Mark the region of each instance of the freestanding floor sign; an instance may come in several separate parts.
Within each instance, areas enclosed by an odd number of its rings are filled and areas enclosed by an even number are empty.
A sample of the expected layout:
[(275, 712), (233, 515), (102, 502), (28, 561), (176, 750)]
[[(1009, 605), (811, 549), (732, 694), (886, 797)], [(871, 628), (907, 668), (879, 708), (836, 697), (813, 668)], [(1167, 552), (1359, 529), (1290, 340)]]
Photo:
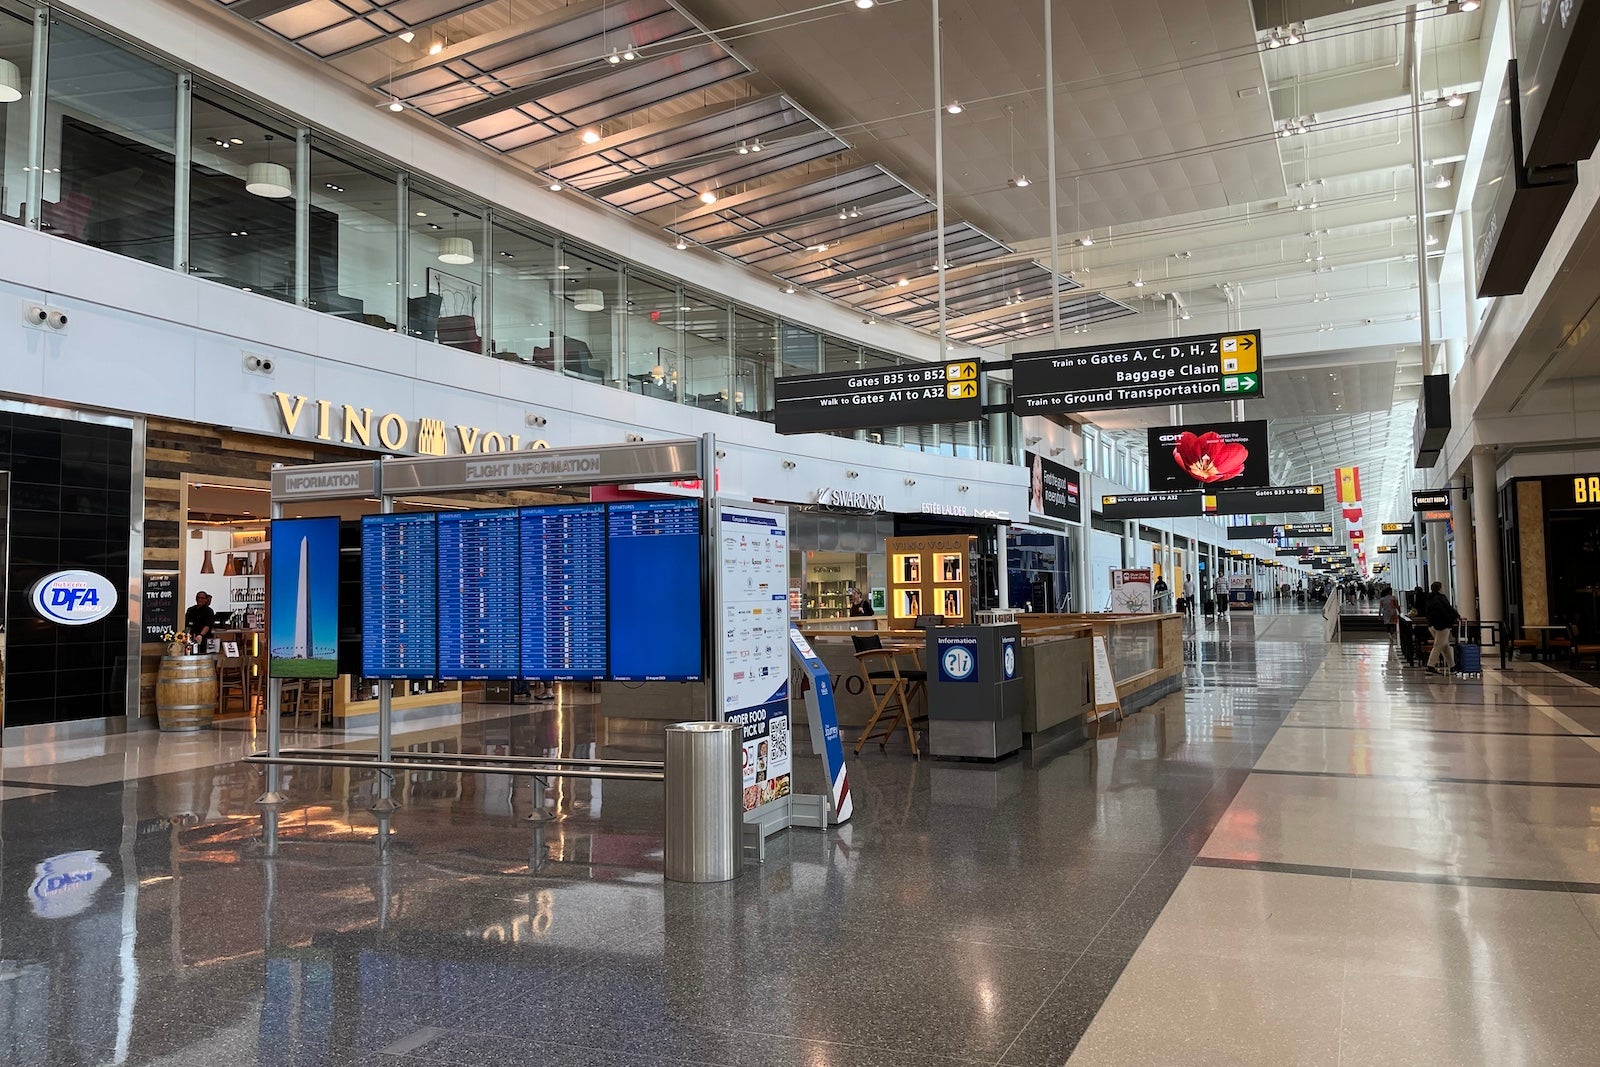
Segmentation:
[(791, 655), (810, 680), (805, 699), (814, 752), (822, 757), (829, 785), (829, 817), (834, 824), (843, 823), (853, 815), (853, 802), (849, 789), (841, 735), (837, 721), (831, 677), (827, 669), (796, 625), (789, 630)]
[(765, 837), (796, 824), (826, 828), (826, 805), (823, 796), (794, 796), (788, 645), (790, 625), (788, 510), (781, 506), (716, 500), (713, 504), (712, 546), (715, 561), (714, 664), (718, 718), (743, 726), (743, 771), (746, 847), (763, 857)]

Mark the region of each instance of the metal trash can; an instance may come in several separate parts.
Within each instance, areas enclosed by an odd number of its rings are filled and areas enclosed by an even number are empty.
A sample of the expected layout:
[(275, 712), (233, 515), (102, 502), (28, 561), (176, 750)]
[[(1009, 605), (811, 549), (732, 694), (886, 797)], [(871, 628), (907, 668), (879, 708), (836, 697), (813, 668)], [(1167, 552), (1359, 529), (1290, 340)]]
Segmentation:
[(665, 876), (671, 880), (687, 882), (718, 882), (738, 877), (742, 868), (743, 801), (742, 796), (742, 728), (736, 724), (717, 722), (685, 722), (666, 727), (665, 776)]

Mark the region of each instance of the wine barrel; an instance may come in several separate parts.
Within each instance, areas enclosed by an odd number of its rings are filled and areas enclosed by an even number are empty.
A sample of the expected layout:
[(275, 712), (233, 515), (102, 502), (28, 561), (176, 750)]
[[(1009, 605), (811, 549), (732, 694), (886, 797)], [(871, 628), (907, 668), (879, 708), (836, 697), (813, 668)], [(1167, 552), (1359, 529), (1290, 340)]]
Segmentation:
[(217, 705), (218, 687), (214, 654), (164, 656), (160, 663), (156, 687), (159, 730), (170, 732), (192, 732), (211, 728)]

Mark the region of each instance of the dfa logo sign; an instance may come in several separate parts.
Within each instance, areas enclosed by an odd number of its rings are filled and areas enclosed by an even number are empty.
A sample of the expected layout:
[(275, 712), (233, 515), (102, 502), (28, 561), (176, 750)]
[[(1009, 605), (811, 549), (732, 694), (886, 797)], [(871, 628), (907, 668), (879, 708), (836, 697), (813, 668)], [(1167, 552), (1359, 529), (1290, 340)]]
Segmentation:
[(118, 602), (117, 590), (108, 579), (96, 573), (80, 570), (54, 572), (35, 584), (31, 593), (32, 606), (41, 617), (61, 625), (83, 625), (103, 619), (114, 610)]

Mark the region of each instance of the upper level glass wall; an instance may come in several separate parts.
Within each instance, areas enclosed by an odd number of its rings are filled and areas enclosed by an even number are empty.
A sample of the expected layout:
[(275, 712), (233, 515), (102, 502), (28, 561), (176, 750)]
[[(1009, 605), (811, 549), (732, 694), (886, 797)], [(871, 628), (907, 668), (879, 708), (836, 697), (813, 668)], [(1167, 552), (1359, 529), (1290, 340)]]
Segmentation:
[(33, 87), (32, 71), (33, 23), (24, 13), (14, 13), (0, 7), (0, 222), (21, 223), (25, 218), (28, 182), (31, 166), (27, 156), (29, 145), (29, 116)]
[[(18, 70), (0, 69), (0, 220), (28, 220), (42, 230), (380, 329), (503, 359), (520, 361), (599, 384), (765, 421), (772, 419), (774, 382), (779, 376), (895, 366), (902, 359), (786, 322), (616, 261), (524, 218), (447, 189), (208, 82), (191, 88), (189, 77), (58, 14), (42, 29), (29, 21), (31, 7), (0, 0), (0, 58)], [(965, 454), (981, 444), (946, 427), (884, 428), (855, 435), (892, 445)], [(49, 59), (43, 129), (30, 129), (30, 71), (40, 33)]]
[(398, 280), (398, 219), (400, 212), (396, 174), (376, 161), (314, 135), (310, 142), (309, 208), (308, 307), (393, 332), (406, 320)]
[[(296, 301), (296, 130), (238, 100), (198, 85), (191, 97), (189, 192), (189, 265), (196, 276), (285, 301)], [(325, 214), (313, 219), (327, 227)]]
[(40, 229), (150, 263), (174, 266), (178, 74), (58, 18), (49, 27), (44, 165), (40, 205)]

